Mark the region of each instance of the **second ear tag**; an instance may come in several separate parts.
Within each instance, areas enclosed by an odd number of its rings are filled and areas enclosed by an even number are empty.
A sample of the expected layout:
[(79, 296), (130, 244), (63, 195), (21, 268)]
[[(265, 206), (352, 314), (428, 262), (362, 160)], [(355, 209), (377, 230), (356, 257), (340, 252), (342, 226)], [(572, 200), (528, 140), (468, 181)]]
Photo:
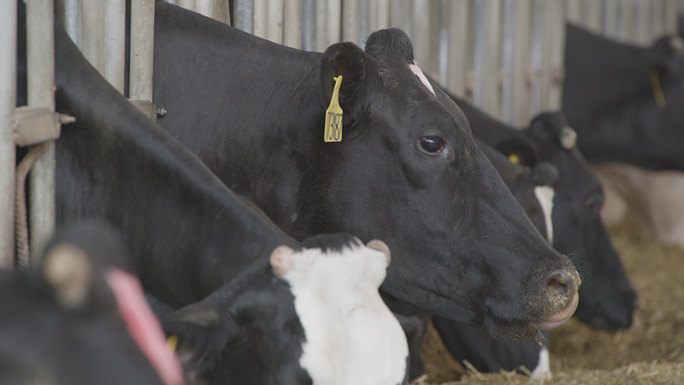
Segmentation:
[(342, 80), (342, 75), (335, 77), (334, 76), (335, 84), (330, 104), (326, 112), (324, 139), (325, 142), (340, 142), (342, 139), (342, 121), (343, 111), (339, 104), (339, 91)]

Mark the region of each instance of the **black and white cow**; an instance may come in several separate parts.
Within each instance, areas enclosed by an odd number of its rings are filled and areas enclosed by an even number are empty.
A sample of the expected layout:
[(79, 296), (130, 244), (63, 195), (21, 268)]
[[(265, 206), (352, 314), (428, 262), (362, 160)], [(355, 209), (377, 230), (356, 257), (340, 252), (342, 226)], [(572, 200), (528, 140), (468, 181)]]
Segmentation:
[(562, 94), (562, 108), (571, 126), (577, 130), (579, 148), (590, 163), (607, 162), (620, 162), (652, 170), (670, 169), (684, 171), (684, 157), (681, 150), (684, 145), (684, 103), (684, 42), (678, 37), (665, 37), (658, 40), (652, 47), (644, 48), (621, 43), (599, 36), (572, 24), (566, 24), (565, 77)]
[(113, 229), (98, 221), (85, 221), (60, 230), (41, 258), (42, 267), (15, 271), (0, 271), (0, 331), (0, 383), (10, 385), (27, 384), (84, 385), (97, 384), (182, 385), (184, 381), (179, 361), (166, 352), (166, 339), (159, 323), (147, 304), (139, 282), (125, 267), (127, 257), (125, 248)]
[[(384, 30), (369, 36), (365, 52), (349, 42), (332, 45), (323, 53), (304, 52), (278, 45), (164, 2), (156, 2), (154, 100), (169, 112), (159, 120), (161, 126), (202, 159), (226, 185), (255, 202), (286, 232), (299, 240), (315, 233), (345, 231), (364, 239), (379, 238), (387, 241), (395, 256), (381, 288), (388, 296), (458, 321), (486, 328), (488, 332), (503, 337), (530, 338), (553, 313), (568, 315), (579, 280), (571, 261), (555, 252), (533, 227), (492, 166), (472, 140), (466, 119), (442, 91), (432, 94), (415, 74), (421, 71), (413, 62), (411, 40), (400, 30)], [(342, 142), (329, 144), (323, 141), (325, 118), (337, 75), (342, 77), (338, 96), (343, 113)]]
[(55, 32), (56, 101), (58, 111), (74, 116), (77, 122), (64, 129), (56, 147), (57, 176), (57, 220), (61, 224), (87, 216), (106, 218), (121, 232), (133, 256), (133, 266), (147, 292), (157, 304), (172, 310), (161, 319), (165, 331), (177, 338), (179, 354), (190, 370), (203, 376), (208, 383), (255, 384), (400, 384), (405, 382), (407, 347), (402, 329), (377, 292), (389, 263), (389, 248), (379, 240), (371, 240), (366, 247), (357, 238), (342, 234), (321, 235), (305, 239), (301, 244), (284, 234), (258, 208), (229, 190), (200, 160), (148, 119), (113, 88), (92, 68), (60, 27)]
[[(532, 166), (546, 160), (557, 168), (559, 178), (554, 190), (552, 219), (554, 232), (553, 245), (562, 252), (572, 255), (579, 267), (580, 274), (588, 278), (581, 290), (581, 299), (576, 314), (579, 319), (596, 328), (611, 330), (630, 327), (636, 303), (636, 295), (626, 276), (598, 213), (602, 203), (602, 194), (600, 185), (575, 146), (576, 136), (561, 113), (547, 113), (538, 115), (527, 130), (519, 130), (500, 122), (461, 99), (453, 97), (455, 101), (468, 117), (475, 136), (482, 139), (504, 154), (523, 164)], [(501, 369), (512, 370), (524, 365), (541, 376), (548, 371), (548, 351), (537, 343), (532, 342), (500, 343), (492, 340), (481, 331), (435, 317), (433, 321), (447, 347), (457, 359), (467, 359), (479, 370), (497, 372)]]

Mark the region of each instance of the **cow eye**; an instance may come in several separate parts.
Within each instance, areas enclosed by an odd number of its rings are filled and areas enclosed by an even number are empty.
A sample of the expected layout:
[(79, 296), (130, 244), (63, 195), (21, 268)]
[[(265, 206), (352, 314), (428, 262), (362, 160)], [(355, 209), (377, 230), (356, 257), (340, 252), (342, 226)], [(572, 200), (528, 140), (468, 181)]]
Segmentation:
[(422, 149), (429, 153), (436, 153), (441, 152), (444, 148), (444, 142), (442, 138), (434, 136), (430, 136), (426, 137), (422, 137), (420, 141), (420, 145)]
[(603, 197), (599, 195), (595, 195), (597, 196), (590, 197), (586, 202), (586, 207), (593, 213), (598, 213), (603, 205)]

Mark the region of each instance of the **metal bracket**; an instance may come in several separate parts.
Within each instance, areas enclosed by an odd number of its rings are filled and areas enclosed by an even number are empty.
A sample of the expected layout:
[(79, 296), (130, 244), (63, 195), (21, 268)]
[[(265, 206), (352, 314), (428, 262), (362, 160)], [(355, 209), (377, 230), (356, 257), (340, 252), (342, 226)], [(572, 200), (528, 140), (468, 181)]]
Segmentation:
[(13, 132), (16, 145), (23, 147), (58, 139), (60, 135), (61, 125), (75, 122), (75, 118), (70, 116), (53, 112), (48, 107), (37, 107), (23, 106), (15, 109), (13, 116)]
[(129, 99), (130, 102), (148, 116), (155, 124), (157, 120), (157, 116), (162, 116), (166, 114), (166, 110), (162, 107), (158, 107), (148, 100)]

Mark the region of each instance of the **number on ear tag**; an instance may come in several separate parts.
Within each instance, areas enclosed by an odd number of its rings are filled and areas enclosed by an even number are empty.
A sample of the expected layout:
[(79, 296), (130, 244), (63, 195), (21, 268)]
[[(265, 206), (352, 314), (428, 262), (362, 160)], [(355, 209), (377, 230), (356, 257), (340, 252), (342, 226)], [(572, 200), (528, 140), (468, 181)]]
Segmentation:
[(341, 75), (334, 78), (335, 84), (330, 104), (326, 112), (324, 139), (325, 142), (340, 142), (342, 139), (342, 121), (343, 111), (339, 104), (339, 91), (342, 80), (342, 76)]

